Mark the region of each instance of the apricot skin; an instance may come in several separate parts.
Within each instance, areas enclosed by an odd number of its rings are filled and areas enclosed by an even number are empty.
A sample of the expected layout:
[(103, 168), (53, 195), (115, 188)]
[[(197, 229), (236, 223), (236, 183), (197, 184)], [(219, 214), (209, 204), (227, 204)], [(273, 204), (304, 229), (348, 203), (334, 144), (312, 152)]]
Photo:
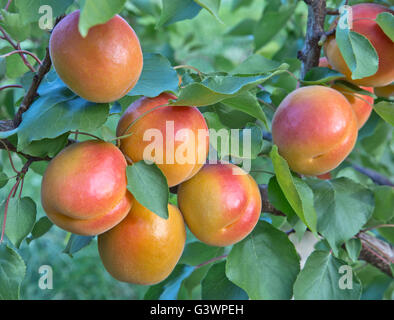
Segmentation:
[(394, 84), (393, 84), (386, 86), (382, 87), (378, 87), (374, 88), (374, 91), (377, 96), (387, 98), (393, 98), (394, 96)]
[(310, 86), (297, 89), (288, 95), (282, 102), (276, 111), (273, 120), (272, 127), (273, 141), (278, 146), (279, 152), (287, 161), (292, 170), (301, 174), (315, 176), (324, 174), (336, 168), (351, 152), (357, 140), (358, 126), (355, 114), (346, 98), (336, 90), (321, 86)]
[(231, 164), (207, 164), (191, 179), (181, 184), (178, 189), (178, 202), (180, 209), (191, 232), (201, 241), (209, 245), (216, 246), (226, 246), (231, 245), (240, 241), (244, 238), (253, 230), (259, 219), (262, 205), (261, 197), (258, 186), (251, 176), (247, 174), (239, 175), (234, 175), (233, 170), (239, 173), (245, 173), (243, 170)]
[(138, 38), (134, 31), (123, 18), (117, 15), (104, 24), (95, 26), (89, 30), (88, 34), (85, 39), (79, 34), (78, 25), (80, 13), (78, 10), (66, 16), (54, 29), (50, 39), (50, 53), (53, 64), (59, 76), (72, 91), (83, 98), (92, 102), (103, 103), (111, 102), (120, 99), (130, 91), (136, 84), (142, 71), (143, 61), (142, 52)]
[[(132, 103), (120, 119), (117, 129), (117, 137), (122, 136), (132, 133), (130, 137), (124, 138), (120, 140), (120, 147), (123, 153), (133, 162), (137, 162), (143, 160), (155, 160), (151, 157), (144, 157), (144, 151), (147, 146), (152, 144), (154, 139), (148, 141), (144, 141), (144, 134), (150, 129), (156, 129), (160, 131), (163, 137), (163, 144), (160, 145), (163, 151), (163, 163), (157, 163), (158, 167), (162, 170), (168, 181), (170, 187), (174, 186), (190, 178), (199, 171), (206, 159), (209, 149), (209, 134), (206, 122), (200, 111), (196, 107), (178, 106), (173, 107), (171, 106), (161, 107), (149, 113), (146, 113), (156, 107), (167, 104), (170, 99), (176, 99), (176, 96), (164, 93), (154, 98), (142, 98)], [(193, 160), (188, 163), (180, 163), (176, 156), (178, 147), (186, 143), (188, 146), (194, 146)], [(173, 153), (166, 153), (167, 146), (166, 121), (173, 121), (174, 125), (174, 136), (170, 137), (174, 144)], [(188, 129), (194, 135), (186, 134), (182, 134), (184, 141), (175, 141), (174, 137), (183, 129)], [(205, 133), (204, 143), (198, 143), (198, 131), (201, 130)], [(144, 114), (146, 114), (136, 122), (129, 128), (130, 124)]]
[[(374, 102), (374, 98), (370, 96), (347, 91), (345, 88), (342, 88), (334, 84), (332, 87), (333, 89), (337, 90), (344, 95), (349, 102), (356, 116), (358, 124), (358, 128), (361, 129), (366, 122), (370, 116), (372, 111)], [(361, 88), (369, 92), (374, 93), (374, 87), (365, 87), (361, 86)]]
[(167, 220), (160, 217), (135, 201), (130, 212), (122, 222), (112, 229), (98, 236), (98, 246), (101, 259), (107, 271), (116, 279), (120, 281), (144, 285), (151, 285), (160, 282), (169, 276), (176, 265), (183, 251), (186, 239), (186, 231), (183, 219), (179, 209), (172, 205), (169, 205), (169, 217)]
[(377, 73), (371, 76), (365, 78), (353, 80), (351, 77), (351, 72), (341, 54), (334, 36), (329, 37), (325, 43), (324, 47), (325, 55), (327, 56), (329, 64), (336, 70), (344, 74), (348, 81), (352, 82), (358, 85), (373, 87), (385, 86), (394, 81), (394, 61), (393, 56), (394, 48), (394, 44), (374, 20), (379, 13), (386, 12), (394, 13), (390, 9), (381, 5), (369, 3), (365, 3), (352, 6), (353, 14), (353, 26), (352, 30), (363, 35), (368, 38), (376, 50), (379, 57), (379, 65)]
[(133, 198), (126, 190), (126, 161), (120, 150), (110, 143), (95, 141), (85, 141), (87, 142), (76, 143), (68, 147), (58, 154), (50, 163), (45, 173), (42, 181), (41, 196), (42, 205), (49, 219), (61, 228), (79, 235), (95, 235), (106, 231), (121, 221), (127, 214), (132, 206)]

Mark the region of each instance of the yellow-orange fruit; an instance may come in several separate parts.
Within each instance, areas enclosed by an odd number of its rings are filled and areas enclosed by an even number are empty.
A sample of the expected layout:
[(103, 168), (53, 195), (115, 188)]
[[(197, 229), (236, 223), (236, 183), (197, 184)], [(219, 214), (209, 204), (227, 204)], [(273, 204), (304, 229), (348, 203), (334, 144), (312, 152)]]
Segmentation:
[(133, 162), (147, 160), (155, 162), (167, 178), (169, 186), (174, 186), (194, 176), (206, 161), (209, 149), (209, 131), (204, 117), (197, 108), (184, 106), (173, 106), (158, 107), (168, 104), (170, 99), (177, 99), (172, 95), (164, 93), (154, 98), (142, 98), (131, 104), (118, 122), (117, 133), (118, 137), (133, 133), (128, 137), (120, 140), (120, 147), (123, 153)]
[(394, 48), (394, 44), (391, 40), (378, 25), (375, 20), (380, 13), (386, 12), (393, 13), (393, 11), (386, 7), (381, 5), (370, 3), (363, 3), (351, 7), (353, 16), (352, 21), (352, 30), (365, 36), (375, 48), (379, 58), (379, 65), (378, 70), (374, 75), (360, 79), (353, 80), (351, 77), (351, 72), (346, 63), (342, 55), (336, 42), (335, 36), (329, 37), (325, 43), (324, 47), (325, 55), (327, 56), (329, 64), (336, 70), (344, 74), (348, 80), (358, 85), (373, 87), (384, 86), (389, 84), (394, 81), (394, 61), (393, 56)]
[(379, 97), (389, 98), (393, 98), (394, 96), (394, 84), (392, 84), (387, 86), (381, 87), (375, 87), (374, 90), (375, 94)]
[[(374, 102), (374, 98), (367, 95), (358, 94), (347, 90), (341, 87), (334, 84), (332, 87), (333, 89), (337, 90), (345, 96), (349, 102), (357, 118), (358, 124), (359, 129), (364, 125), (370, 116), (372, 111)], [(369, 92), (373, 93), (375, 88), (371, 87), (365, 87), (361, 86), (361, 88)]]
[(101, 259), (107, 271), (117, 280), (136, 284), (147, 285), (151, 285), (159, 282), (167, 278), (174, 268), (182, 254), (186, 239), (186, 232), (183, 218), (179, 209), (172, 205), (168, 205), (169, 217), (167, 220), (160, 217), (135, 201), (130, 212), (122, 222), (112, 229), (98, 237), (98, 246)]
[(80, 12), (78, 10), (66, 16), (54, 29), (50, 39), (50, 53), (53, 64), (59, 76), (72, 91), (87, 100), (99, 103), (111, 102), (120, 99), (134, 87), (140, 76), (143, 64), (143, 58), (139, 40), (134, 31), (124, 19), (117, 15), (104, 24), (92, 27), (84, 39), (79, 32), (78, 27)]
[(272, 126), (273, 142), (278, 146), (279, 152), (287, 161), (292, 170), (301, 174), (314, 176), (326, 173), (337, 167), (348, 155), (352, 150), (357, 140), (358, 128), (357, 119), (348, 100), (340, 93), (333, 89), (321, 86), (301, 87), (289, 94), (281, 103), (274, 115)]
[(207, 164), (191, 179), (181, 184), (178, 190), (178, 203), (181, 211), (190, 230), (200, 241), (213, 246), (226, 246), (231, 245), (240, 241), (244, 238), (253, 230), (259, 219), (262, 206), (262, 201), (258, 186), (252, 177), (240, 168), (231, 164), (220, 164)]
[(126, 191), (126, 161), (120, 150), (110, 143), (95, 141), (85, 141), (87, 142), (76, 143), (66, 148), (53, 159), (46, 170), (42, 181), (41, 194), (42, 205), (49, 219), (61, 228), (70, 232), (81, 235), (96, 235), (106, 231), (118, 224), (127, 214), (132, 206), (133, 198), (131, 194)]

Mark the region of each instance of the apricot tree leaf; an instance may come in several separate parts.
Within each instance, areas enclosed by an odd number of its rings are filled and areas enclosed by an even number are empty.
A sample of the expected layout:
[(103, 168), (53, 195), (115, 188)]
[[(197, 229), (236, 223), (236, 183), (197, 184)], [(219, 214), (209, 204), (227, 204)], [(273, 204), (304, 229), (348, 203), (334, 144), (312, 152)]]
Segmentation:
[(80, 14), (79, 25), (79, 30), (82, 36), (86, 37), (90, 28), (96, 25), (105, 23), (117, 14), (123, 9), (126, 0), (82, 0), (81, 7), (82, 9)]
[(168, 219), (168, 212), (169, 190), (167, 180), (162, 171), (158, 168), (156, 164), (148, 164), (143, 160), (142, 160), (127, 167), (126, 171), (128, 183), (128, 189), (139, 203), (154, 213), (165, 219)]
[(374, 109), (377, 114), (387, 122), (393, 126), (394, 126), (394, 103), (392, 102), (386, 101), (382, 101), (374, 105)]
[(299, 257), (293, 244), (291, 243), (286, 234), (280, 231), (265, 221), (261, 221), (247, 238), (234, 245), (227, 259), (226, 270), (226, 274), (229, 280), (246, 291), (251, 299), (290, 299), (293, 294), (293, 285), (300, 270)]
[(389, 38), (394, 42), (394, 16), (392, 13), (388, 12), (382, 12), (377, 16), (376, 21), (380, 27)]
[[(328, 251), (314, 251), (308, 258), (304, 267), (298, 276), (294, 286), (294, 298), (297, 300), (353, 300), (360, 299), (361, 293), (361, 285), (359, 280), (354, 276), (351, 268), (343, 261), (336, 258)], [(350, 287), (349, 281), (351, 281), (351, 285)], [(345, 286), (347, 285), (351, 288)]]
[(166, 26), (176, 22), (188, 19), (194, 18), (200, 11), (202, 7), (192, 0), (162, 0), (163, 6), (161, 16), (157, 24), (157, 27)]
[(8, 246), (4, 244), (0, 246), (0, 300), (15, 300), (19, 299), (20, 293), (20, 287), (26, 273), (26, 266), (23, 260), (20, 256), (15, 250)]

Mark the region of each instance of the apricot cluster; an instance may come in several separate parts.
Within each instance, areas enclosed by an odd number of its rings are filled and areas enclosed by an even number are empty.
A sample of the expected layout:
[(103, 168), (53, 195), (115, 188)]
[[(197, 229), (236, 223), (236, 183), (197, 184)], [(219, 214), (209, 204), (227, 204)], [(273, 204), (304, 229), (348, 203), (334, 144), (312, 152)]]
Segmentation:
[[(120, 119), (117, 127), (118, 147), (108, 142), (93, 140), (71, 144), (51, 160), (42, 180), (41, 201), (48, 218), (60, 228), (79, 235), (92, 236), (98, 235), (98, 249), (103, 265), (112, 276), (121, 281), (145, 285), (155, 284), (166, 278), (173, 270), (183, 252), (186, 239), (186, 224), (198, 239), (212, 246), (227, 246), (242, 240), (253, 230), (260, 216), (262, 203), (258, 186), (251, 176), (235, 165), (221, 163), (204, 166), (209, 150), (209, 131), (204, 117), (196, 107), (168, 105), (178, 97), (168, 93), (163, 93), (155, 98), (143, 97), (131, 104)], [(52, 61), (61, 79), (76, 93), (86, 99), (97, 102), (108, 102), (116, 100), (125, 95), (138, 81), (143, 63), (138, 39), (131, 27), (117, 15), (107, 23), (91, 28), (85, 39), (78, 32), (79, 10), (64, 18), (53, 31), (50, 43)], [(134, 198), (128, 187), (126, 167), (139, 161), (154, 162), (160, 168), (167, 180), (169, 187), (179, 186), (179, 207), (168, 204), (169, 217), (165, 219), (146, 208)]]

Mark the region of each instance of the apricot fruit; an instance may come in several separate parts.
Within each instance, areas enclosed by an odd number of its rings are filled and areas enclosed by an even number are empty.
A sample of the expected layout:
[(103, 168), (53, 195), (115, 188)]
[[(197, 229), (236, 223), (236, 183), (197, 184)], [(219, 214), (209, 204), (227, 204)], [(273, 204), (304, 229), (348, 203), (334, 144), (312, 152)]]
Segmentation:
[(374, 47), (379, 58), (379, 64), (378, 71), (373, 75), (360, 79), (353, 80), (351, 77), (351, 71), (343, 58), (338, 46), (334, 35), (328, 38), (324, 45), (324, 51), (330, 65), (336, 70), (342, 73), (346, 76), (347, 80), (359, 85), (371, 87), (376, 87), (388, 85), (394, 81), (394, 61), (393, 56), (394, 48), (394, 44), (391, 40), (378, 25), (375, 20), (380, 13), (386, 12), (393, 13), (393, 11), (386, 7), (381, 5), (370, 3), (365, 3), (352, 6), (352, 30), (366, 37)]
[(119, 137), (131, 134), (130, 136), (120, 140), (120, 148), (125, 155), (127, 160), (132, 163), (144, 160), (155, 162), (165, 175), (170, 187), (177, 185), (195, 175), (205, 162), (209, 151), (209, 131), (204, 117), (196, 107), (180, 106), (164, 106), (172, 99), (177, 99), (172, 95), (164, 93), (157, 97), (151, 98), (144, 97), (131, 104), (119, 121), (117, 129), (117, 136)]
[(279, 152), (287, 161), (292, 170), (301, 174), (315, 176), (324, 174), (334, 169), (347, 157), (354, 147), (358, 133), (358, 125), (356, 116), (348, 100), (340, 93), (334, 89), (321, 86), (309, 86), (297, 89), (288, 95), (280, 104), (274, 115), (272, 126), (273, 141), (278, 147)]
[(60, 228), (76, 234), (90, 236), (102, 233), (113, 227), (126, 217), (133, 203), (133, 197), (126, 189), (127, 184), (126, 173), (127, 162), (120, 150), (110, 143), (98, 141), (87, 141), (70, 145), (58, 154), (50, 163), (46, 170), (42, 180), (41, 195), (42, 205), (49, 219)]
[(209, 245), (216, 246), (226, 246), (231, 245), (240, 241), (244, 238), (253, 230), (259, 219), (262, 207), (262, 202), (260, 192), (258, 186), (252, 177), (240, 168), (232, 164), (217, 163), (219, 164), (207, 164), (191, 179), (181, 184), (178, 189), (178, 203), (187, 225), (192, 233), (201, 241)]
[(126, 95), (136, 84), (141, 74), (143, 63), (142, 52), (138, 37), (128, 23), (117, 14), (106, 23), (92, 27), (84, 39), (81, 35), (78, 28), (80, 13), (78, 9), (67, 16), (57, 24), (51, 35), (49, 44), (52, 63), (59, 76), (70, 89), (78, 95), (87, 100), (99, 103), (105, 103), (117, 100)]
[(98, 248), (101, 259), (107, 271), (116, 279), (120, 281), (144, 285), (151, 285), (160, 282), (169, 276), (182, 254), (186, 239), (186, 231), (182, 215), (178, 208), (172, 205), (168, 205), (169, 215), (167, 220), (160, 217), (146, 208), (136, 201), (134, 201), (133, 207), (125, 219), (112, 229), (98, 236)]
[[(372, 111), (374, 102), (374, 98), (370, 96), (366, 95), (359, 94), (352, 92), (334, 84), (332, 88), (338, 91), (344, 95), (349, 102), (352, 108), (355, 113), (357, 120), (359, 129), (364, 125), (370, 116)], [(361, 86), (361, 88), (369, 92), (374, 93), (374, 87), (365, 87)]]
[(323, 67), (332, 69), (331, 65), (329, 63), (327, 58), (325, 57), (321, 57), (319, 60), (319, 65), (317, 66), (322, 67)]
[(393, 98), (394, 96), (394, 84), (390, 84), (390, 85), (382, 87), (375, 87), (374, 90), (375, 94), (379, 97), (389, 98)]

